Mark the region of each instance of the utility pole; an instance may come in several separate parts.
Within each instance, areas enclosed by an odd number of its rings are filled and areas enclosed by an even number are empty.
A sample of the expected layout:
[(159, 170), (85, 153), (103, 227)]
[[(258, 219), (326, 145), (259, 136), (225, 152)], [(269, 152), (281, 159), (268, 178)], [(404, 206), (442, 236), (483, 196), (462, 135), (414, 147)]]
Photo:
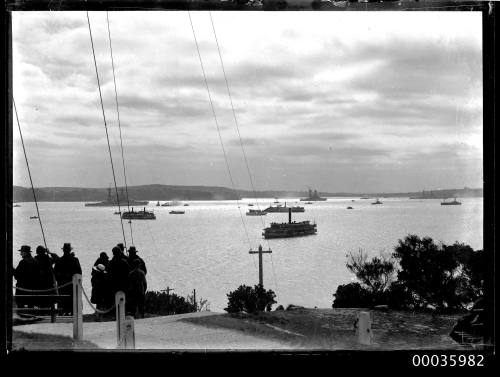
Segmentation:
[(271, 249), (267, 250), (263, 250), (262, 247), (262, 245), (259, 245), (259, 247), (257, 251), (250, 250), (249, 253), (250, 254), (259, 254), (259, 283), (263, 288), (263, 271), (262, 254), (265, 253), (272, 253)]

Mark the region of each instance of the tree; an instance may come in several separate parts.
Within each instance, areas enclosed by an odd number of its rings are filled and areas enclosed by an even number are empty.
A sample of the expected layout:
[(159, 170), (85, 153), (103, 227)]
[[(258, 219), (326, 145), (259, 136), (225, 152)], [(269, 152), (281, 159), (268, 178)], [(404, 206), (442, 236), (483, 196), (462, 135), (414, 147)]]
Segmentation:
[(460, 294), (460, 287), (464, 286), (463, 276), (460, 272), (460, 263), (457, 254), (457, 248), (448, 247), (436, 244), (430, 237), (421, 238), (416, 235), (409, 235), (403, 240), (399, 240), (393, 255), (399, 262), (401, 269), (398, 273), (398, 281), (406, 287), (412, 294), (414, 303), (417, 308), (426, 308), (430, 305), (440, 310), (445, 309), (456, 309), (463, 308), (464, 301), (468, 301), (466, 297)]
[(368, 307), (372, 306), (373, 302), (370, 292), (359, 283), (355, 282), (344, 285), (338, 285), (336, 293), (332, 296), (334, 296), (334, 300), (331, 308), (347, 308)]
[(276, 295), (272, 290), (265, 290), (260, 284), (253, 287), (242, 285), (234, 291), (227, 294), (228, 300), (228, 306), (224, 310), (230, 313), (242, 312), (253, 313), (259, 311), (271, 311), (272, 305), (276, 303), (275, 299)]
[(382, 255), (379, 257), (375, 257), (369, 260), (367, 254), (361, 249), (359, 249), (357, 254), (350, 253), (347, 257), (348, 259), (346, 266), (349, 271), (353, 272), (360, 281), (372, 295), (375, 301), (376, 300), (381, 297), (383, 293), (391, 282), (393, 280), (395, 269), (394, 261)]

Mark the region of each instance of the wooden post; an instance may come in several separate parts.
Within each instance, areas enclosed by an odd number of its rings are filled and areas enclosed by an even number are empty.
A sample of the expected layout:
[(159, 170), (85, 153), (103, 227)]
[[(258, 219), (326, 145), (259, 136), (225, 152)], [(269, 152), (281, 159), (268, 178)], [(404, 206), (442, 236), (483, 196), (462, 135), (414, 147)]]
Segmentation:
[(263, 271), (262, 254), (265, 253), (271, 253), (273, 252), (269, 249), (270, 250), (263, 250), (261, 245), (259, 245), (258, 251), (254, 251), (250, 250), (249, 253), (250, 254), (254, 254), (258, 253), (259, 255), (259, 283), (263, 288)]
[(373, 335), (371, 329), (371, 320), (369, 312), (359, 312), (357, 319), (357, 339), (359, 344), (366, 345), (370, 345), (372, 341)]
[(75, 274), (72, 279), (73, 287), (73, 340), (83, 340), (83, 332), (82, 299), (82, 290), (81, 286), (82, 278), (80, 274)]
[(130, 349), (135, 349), (135, 338), (134, 321), (134, 317), (130, 316), (126, 316), (126, 317), (123, 323), (123, 338), (121, 342), (122, 346), (121, 348)]
[(117, 334), (117, 348), (123, 348), (123, 337), (124, 333), (125, 309), (125, 293), (119, 290), (115, 295), (116, 314)]
[(193, 302), (195, 309), (196, 312), (197, 310), (196, 294), (196, 289), (193, 289)]

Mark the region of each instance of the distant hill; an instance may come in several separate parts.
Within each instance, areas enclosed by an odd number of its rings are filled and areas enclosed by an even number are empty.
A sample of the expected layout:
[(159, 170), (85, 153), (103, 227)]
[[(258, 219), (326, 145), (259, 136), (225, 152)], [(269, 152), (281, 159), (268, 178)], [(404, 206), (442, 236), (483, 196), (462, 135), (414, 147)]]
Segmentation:
[[(308, 193), (304, 191), (271, 190), (254, 192), (247, 190), (234, 190), (223, 187), (197, 186), (181, 186), (153, 184), (128, 187), (129, 198), (137, 200), (162, 201), (177, 200), (234, 200), (244, 198), (262, 197), (271, 198), (292, 198), (307, 197)], [(67, 202), (71, 201), (82, 202), (94, 202), (106, 200), (109, 188), (50, 187), (35, 188), (37, 200), (42, 201)], [(339, 193), (317, 192), (321, 197), (359, 197), (363, 196), (374, 197), (409, 197), (417, 199), (424, 199), (460, 197), (483, 197), (483, 188), (470, 189), (464, 188), (462, 189), (450, 189), (416, 192), (394, 193), (351, 193), (343, 192)], [(32, 189), (18, 186), (13, 186), (13, 202), (29, 202), (33, 201)], [(115, 195), (114, 187), (110, 194)], [(125, 189), (121, 186), (120, 192)]]

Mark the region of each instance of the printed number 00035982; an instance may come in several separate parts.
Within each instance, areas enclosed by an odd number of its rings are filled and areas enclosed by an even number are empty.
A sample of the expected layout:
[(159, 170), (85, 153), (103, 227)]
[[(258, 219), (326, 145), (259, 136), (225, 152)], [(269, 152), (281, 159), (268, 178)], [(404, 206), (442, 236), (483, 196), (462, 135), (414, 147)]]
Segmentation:
[(463, 354), (459, 355), (450, 354), (432, 355), (413, 355), (412, 360), (413, 366), (420, 367), (418, 366), (428, 367), (426, 366), (439, 367), (463, 367), (467, 366), (472, 367), (476, 366), (480, 367), (483, 366), (484, 356), (480, 355), (473, 354), (467, 355)]

